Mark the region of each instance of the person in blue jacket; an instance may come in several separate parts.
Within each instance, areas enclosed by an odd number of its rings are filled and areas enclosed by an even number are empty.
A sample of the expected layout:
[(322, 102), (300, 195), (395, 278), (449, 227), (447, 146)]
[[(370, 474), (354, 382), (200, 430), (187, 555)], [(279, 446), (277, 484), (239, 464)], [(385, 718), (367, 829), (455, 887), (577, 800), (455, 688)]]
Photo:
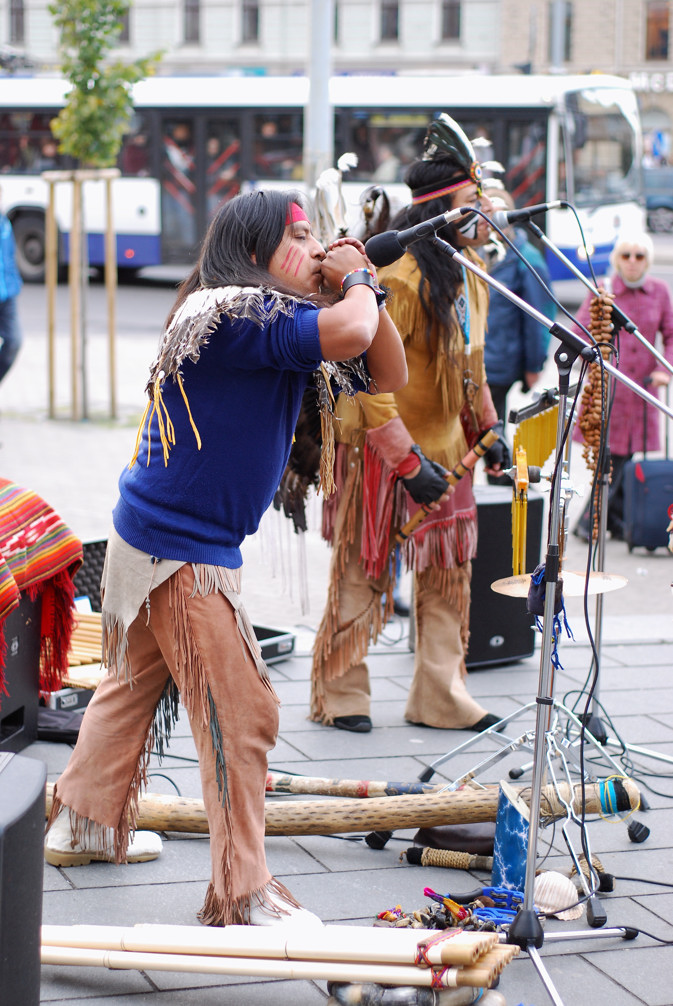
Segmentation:
[(0, 212), (0, 381), (2, 381), (14, 362), (22, 343), (22, 335), (18, 317), (17, 304), (17, 297), (22, 287), (22, 280), (16, 264), (15, 253), (15, 242), (11, 223), (5, 214)]
[[(506, 405), (508, 392), (517, 381), (521, 382), (523, 391), (529, 391), (536, 383), (545, 364), (550, 339), (549, 330), (498, 292), (491, 288), (484, 356), (488, 384), (499, 419), (507, 423)], [(488, 265), (490, 275), (553, 321), (555, 309), (550, 299), (527, 266), (507, 244), (504, 256)], [(548, 286), (550, 282), (549, 272), (542, 254), (528, 239), (524, 229), (509, 227), (503, 231)], [(503, 189), (493, 189), (488, 192), (495, 209), (514, 209), (514, 203), (510, 195)]]
[(241, 542), (254, 531), (272, 500), (286, 465), (304, 392), (312, 382), (317, 385), (327, 431), (334, 385), (349, 394), (397, 389), (408, 379), (404, 351), (363, 245), (355, 238), (341, 238), (325, 249), (314, 236), (300, 193), (257, 190), (222, 204), (208, 230), (198, 264), (183, 284), (168, 318), (146, 388), (148, 400), (130, 465), (122, 472), (102, 579), (103, 664), (109, 670), (87, 708), (74, 752), (54, 791), (44, 856), (52, 866), (80, 866), (95, 860), (134, 862), (155, 859), (162, 849), (158, 834), (136, 831), (139, 793), (146, 782), (150, 753), (161, 754), (177, 718), (179, 699), (186, 710), (199, 759), (203, 798), (209, 825), (212, 877), (199, 917), (204, 924), (319, 924), (267, 870), (264, 845), (264, 802), (268, 751), (275, 745), (278, 729), (278, 701), (240, 595)]

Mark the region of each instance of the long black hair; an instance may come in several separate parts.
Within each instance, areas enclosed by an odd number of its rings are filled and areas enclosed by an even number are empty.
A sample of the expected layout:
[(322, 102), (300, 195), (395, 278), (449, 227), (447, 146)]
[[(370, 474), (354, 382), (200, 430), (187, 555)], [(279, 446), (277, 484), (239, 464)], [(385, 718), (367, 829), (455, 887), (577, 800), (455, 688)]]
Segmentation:
[(200, 288), (212, 288), (227, 285), (265, 287), (296, 296), (296, 291), (286, 286), (268, 272), (269, 263), (284, 236), (289, 206), (295, 202), (307, 211), (305, 197), (297, 190), (255, 190), (237, 196), (221, 205), (211, 223), (203, 241), (198, 262), (178, 289), (177, 298), (169, 315), (167, 324), (189, 294)]
[[(463, 281), (462, 270), (451, 258), (445, 255), (430, 241), (422, 240), (412, 244), (408, 249), (416, 260), (422, 276), (419, 288), (419, 298), (428, 320), (425, 338), (429, 340), (432, 323), (437, 322), (448, 347), (457, 325), (451, 309)], [(450, 156), (431, 160), (416, 160), (407, 170), (404, 180), (412, 191), (433, 188), (438, 190), (465, 178), (465, 171)], [(449, 194), (418, 204), (410, 204), (397, 213), (390, 225), (391, 229), (399, 230), (419, 223), (453, 208), (453, 194)], [(437, 232), (438, 237), (442, 238), (455, 245), (457, 231), (451, 223)]]

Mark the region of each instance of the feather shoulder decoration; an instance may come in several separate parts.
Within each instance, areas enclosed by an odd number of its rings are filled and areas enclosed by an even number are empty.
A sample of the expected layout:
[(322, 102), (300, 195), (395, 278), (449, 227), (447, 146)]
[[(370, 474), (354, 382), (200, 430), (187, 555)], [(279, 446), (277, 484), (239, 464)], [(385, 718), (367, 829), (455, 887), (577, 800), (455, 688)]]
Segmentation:
[[(303, 299), (262, 287), (225, 286), (198, 290), (187, 296), (164, 331), (146, 388), (149, 398), (138, 432), (134, 453), (129, 468), (137, 459), (143, 429), (148, 422), (148, 441), (153, 418), (156, 414), (165, 465), (174, 442), (174, 430), (161, 393), (162, 385), (168, 376), (178, 384), (186, 406), (198, 449), (201, 450), (201, 438), (194, 424), (179, 369), (186, 359), (197, 363), (201, 351), (223, 316), (232, 321), (247, 319), (262, 330), (282, 314), (292, 318)], [(334, 490), (332, 471), (334, 454), (333, 383), (343, 392), (350, 396), (357, 394), (362, 383), (366, 388), (370, 381), (363, 359), (359, 357), (342, 362), (324, 361), (314, 375), (322, 433), (323, 450), (320, 463), (320, 482), (327, 495)]]
[(301, 299), (261, 287), (224, 286), (197, 290), (188, 295), (163, 333), (157, 356), (150, 369), (150, 377), (146, 389), (151, 396), (157, 380), (170, 376), (176, 379), (181, 365), (186, 359), (197, 362), (201, 350), (223, 316), (231, 320), (249, 320), (261, 329), (275, 320), (279, 313), (292, 317)]

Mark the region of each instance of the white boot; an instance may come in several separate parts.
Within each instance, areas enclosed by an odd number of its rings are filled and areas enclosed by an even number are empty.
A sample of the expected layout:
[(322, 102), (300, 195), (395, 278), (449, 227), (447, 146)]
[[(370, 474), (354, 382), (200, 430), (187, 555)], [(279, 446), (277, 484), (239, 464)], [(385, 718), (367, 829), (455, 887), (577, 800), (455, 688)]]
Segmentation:
[[(114, 862), (114, 829), (105, 829), (105, 849), (88, 848), (85, 844), (73, 843), (73, 835), (70, 823), (69, 809), (63, 806), (46, 835), (44, 858), (50, 865), (69, 867), (87, 865), (93, 861)], [(157, 858), (162, 850), (162, 840), (158, 834), (148, 831), (136, 832), (127, 850), (127, 863), (152, 861)]]
[[(255, 905), (250, 908), (249, 917), (249, 925), (264, 926), (323, 927), (324, 923), (318, 916), (306, 909), (294, 906), (283, 899), (279, 893), (267, 889), (266, 896), (267, 905)], [(274, 913), (274, 907), (278, 909), (280, 914)]]

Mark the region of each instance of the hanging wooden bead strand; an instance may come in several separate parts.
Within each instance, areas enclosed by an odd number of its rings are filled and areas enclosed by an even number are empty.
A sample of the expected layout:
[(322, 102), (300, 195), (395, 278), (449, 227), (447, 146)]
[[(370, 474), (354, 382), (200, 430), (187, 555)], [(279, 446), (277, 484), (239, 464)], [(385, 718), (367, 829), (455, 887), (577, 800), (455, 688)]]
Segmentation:
[[(599, 454), (602, 422), (607, 413), (607, 398), (608, 384), (607, 377), (603, 375), (601, 366), (597, 363), (591, 363), (589, 368), (582, 394), (580, 417), (578, 424), (584, 439), (583, 456), (589, 469), (595, 474)], [(604, 360), (608, 360), (612, 354), (611, 344), (613, 333), (612, 314), (613, 296), (600, 289), (598, 296), (594, 297), (590, 305), (589, 331), (599, 346)], [(599, 526), (598, 497), (599, 485), (594, 485), (592, 541), (596, 540)]]

